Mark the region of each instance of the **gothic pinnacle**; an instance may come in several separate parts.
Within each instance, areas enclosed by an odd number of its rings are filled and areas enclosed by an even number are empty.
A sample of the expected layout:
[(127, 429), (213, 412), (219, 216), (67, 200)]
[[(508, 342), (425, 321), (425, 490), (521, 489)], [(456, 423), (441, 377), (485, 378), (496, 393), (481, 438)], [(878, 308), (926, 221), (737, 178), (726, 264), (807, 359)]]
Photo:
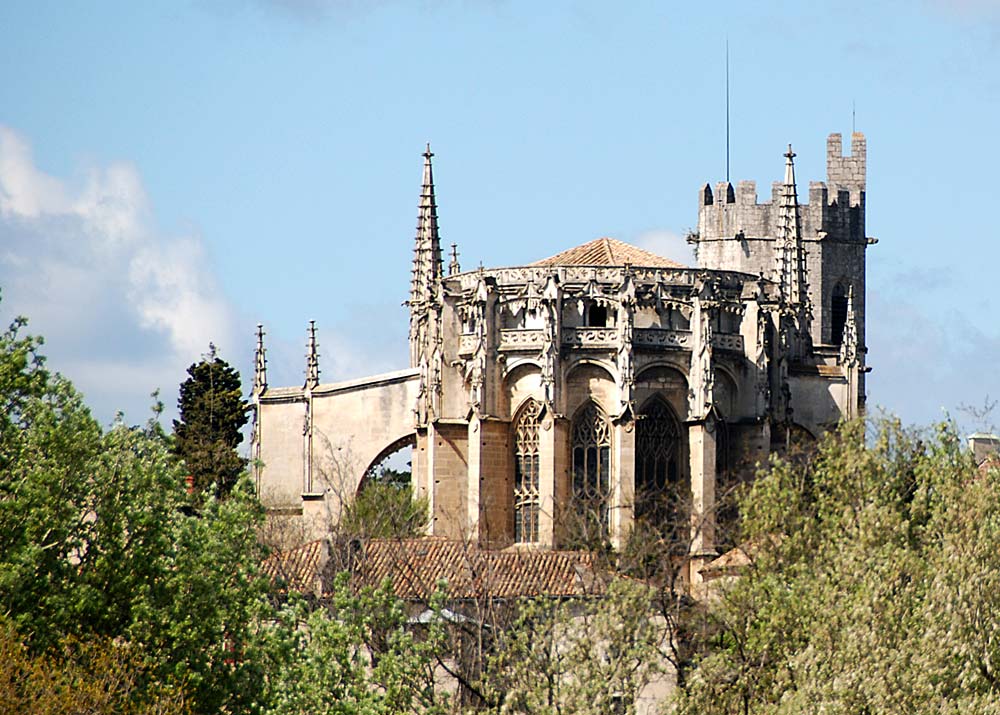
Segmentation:
[(415, 241), (410, 302), (416, 304), (426, 300), (434, 293), (435, 284), (439, 281), (442, 275), (443, 260), (439, 235), (432, 162), (433, 155), (429, 142), (423, 155), (424, 160), (422, 184), (418, 212), (418, 220)]
[(802, 252), (799, 210), (793, 160), (795, 156), (790, 143), (787, 151), (784, 155), (786, 159), (785, 172), (778, 217), (777, 238), (775, 254), (775, 269), (782, 296), (791, 304), (802, 304), (805, 300), (804, 257)]

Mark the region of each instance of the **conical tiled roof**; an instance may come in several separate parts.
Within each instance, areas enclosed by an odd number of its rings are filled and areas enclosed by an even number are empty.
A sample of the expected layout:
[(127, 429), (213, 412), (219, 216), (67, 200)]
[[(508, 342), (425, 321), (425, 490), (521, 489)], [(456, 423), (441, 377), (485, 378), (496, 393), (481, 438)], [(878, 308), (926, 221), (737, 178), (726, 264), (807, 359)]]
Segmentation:
[(679, 263), (615, 239), (605, 237), (594, 240), (531, 264), (535, 266), (623, 266), (627, 264), (636, 266), (660, 268), (684, 268)]

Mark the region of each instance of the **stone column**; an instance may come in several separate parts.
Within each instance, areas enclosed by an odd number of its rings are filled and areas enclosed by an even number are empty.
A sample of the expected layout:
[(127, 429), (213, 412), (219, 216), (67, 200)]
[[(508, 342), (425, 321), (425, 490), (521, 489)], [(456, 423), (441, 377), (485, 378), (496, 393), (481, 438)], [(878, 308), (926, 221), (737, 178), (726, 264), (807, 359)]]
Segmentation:
[(437, 439), (436, 429), (433, 422), (428, 422), (426, 429), (424, 444), (423, 460), (427, 489), (428, 507), (430, 516), (429, 535), (438, 535), (443, 534), (443, 524), (439, 525), (439, 519), (437, 499), (437, 479), (435, 475), (435, 455)]
[(426, 429), (416, 428), (416, 442), (412, 453), (411, 468), (411, 477), (414, 488), (414, 498), (425, 497), (428, 501), (428, 521), (423, 532), (428, 535), (433, 534), (433, 491), (429, 471), (427, 466), (428, 440)]
[(552, 548), (555, 543), (556, 503), (556, 474), (561, 461), (565, 466), (565, 458), (559, 459), (560, 448), (565, 446), (557, 437), (562, 430), (557, 428), (557, 421), (548, 409), (542, 419), (539, 432), (539, 547)]
[(615, 432), (611, 466), (610, 534), (613, 547), (620, 551), (626, 544), (633, 525), (635, 496), (634, 489), (635, 475), (635, 420), (630, 419), (615, 424)]
[(689, 467), (691, 494), (691, 510), (690, 581), (693, 586), (701, 582), (699, 569), (714, 557), (716, 457), (716, 423), (713, 410), (714, 400), (714, 379), (712, 313), (717, 309), (711, 302), (712, 286), (701, 284), (693, 302), (691, 367), (689, 375), (689, 416), (688, 427)]
[(690, 464), (691, 494), (691, 540), (690, 553), (695, 560), (715, 557), (715, 499), (716, 465), (716, 424), (714, 418), (710, 416), (703, 420), (690, 424), (688, 429)]
[(480, 535), (481, 493), (482, 477), (482, 438), (481, 420), (473, 413), (468, 426), (468, 459), (467, 506), (467, 515), (468, 539), (472, 545), (479, 543)]

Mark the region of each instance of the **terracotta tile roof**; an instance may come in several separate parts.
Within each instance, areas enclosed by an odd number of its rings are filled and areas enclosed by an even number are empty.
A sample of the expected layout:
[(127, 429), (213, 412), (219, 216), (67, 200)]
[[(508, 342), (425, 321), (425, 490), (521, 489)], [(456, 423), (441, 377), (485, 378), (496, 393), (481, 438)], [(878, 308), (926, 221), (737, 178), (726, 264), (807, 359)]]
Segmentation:
[(367, 543), (355, 573), (355, 581), (360, 584), (373, 585), (380, 583), (387, 577), (391, 579), (397, 596), (404, 599), (426, 599), (433, 593), (438, 582), (446, 581), (449, 595), (455, 598), (473, 598), (488, 596), (498, 598), (595, 595), (604, 592), (604, 581), (595, 575), (593, 557), (587, 552), (563, 551), (483, 550), (459, 541), (428, 537), (408, 540), (373, 540)]
[(644, 267), (663, 268), (682, 268), (683, 266), (676, 262), (615, 239), (604, 237), (589, 242), (531, 264), (535, 266), (623, 266), (627, 264)]
[(291, 549), (272, 552), (262, 565), (262, 572), (278, 586), (287, 590), (319, 594), (321, 587), (321, 571), (328, 555), (326, 540), (316, 540)]

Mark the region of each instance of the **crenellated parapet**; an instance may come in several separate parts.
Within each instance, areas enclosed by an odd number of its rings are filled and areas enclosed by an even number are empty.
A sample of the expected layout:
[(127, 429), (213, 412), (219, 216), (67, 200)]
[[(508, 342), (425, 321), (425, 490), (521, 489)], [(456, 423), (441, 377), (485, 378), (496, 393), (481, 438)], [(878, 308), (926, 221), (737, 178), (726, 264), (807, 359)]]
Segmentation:
[[(866, 163), (866, 141), (863, 134), (855, 132), (852, 136), (851, 154), (842, 156), (841, 134), (830, 134), (827, 143), (827, 182), (809, 182), (809, 203), (799, 203), (803, 241), (823, 240), (846, 242), (864, 242)], [(723, 240), (734, 241), (775, 237), (779, 234), (781, 201), (784, 184), (778, 180), (773, 183), (769, 200), (759, 203), (756, 181), (740, 181), (735, 189), (729, 182), (719, 182), (714, 189), (707, 183), (699, 192), (698, 243)]]

